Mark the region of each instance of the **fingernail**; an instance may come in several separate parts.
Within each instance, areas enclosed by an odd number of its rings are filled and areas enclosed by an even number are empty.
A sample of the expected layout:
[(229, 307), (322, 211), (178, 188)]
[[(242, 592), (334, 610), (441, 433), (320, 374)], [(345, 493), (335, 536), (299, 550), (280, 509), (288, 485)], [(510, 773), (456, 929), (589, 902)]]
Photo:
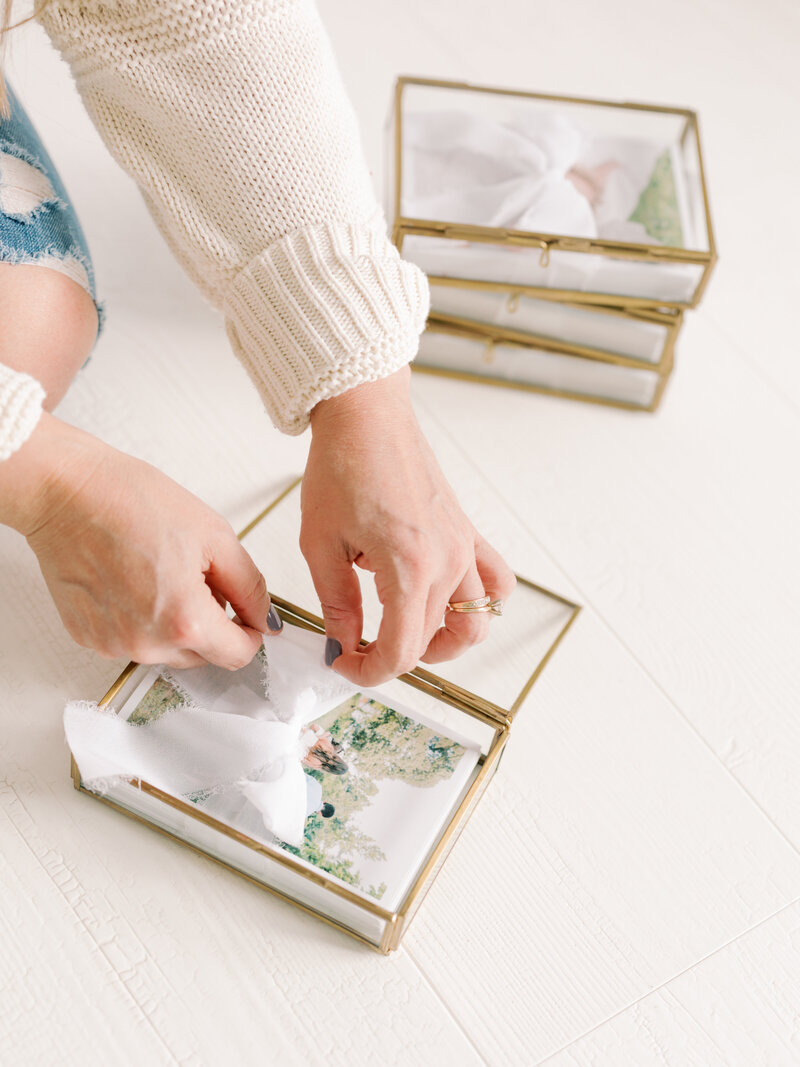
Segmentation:
[(275, 632), (280, 632), (284, 624), (273, 604), (271, 605), (267, 615), (267, 625), (270, 631)]
[(336, 659), (342, 654), (342, 646), (339, 641), (331, 638), (327, 638), (325, 650), (325, 661), (327, 666), (331, 666)]

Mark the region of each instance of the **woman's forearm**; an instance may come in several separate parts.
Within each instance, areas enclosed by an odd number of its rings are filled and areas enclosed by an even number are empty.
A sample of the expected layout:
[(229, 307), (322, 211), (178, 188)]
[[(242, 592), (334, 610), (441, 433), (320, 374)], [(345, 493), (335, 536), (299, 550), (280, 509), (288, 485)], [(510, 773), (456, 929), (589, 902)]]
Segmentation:
[(302, 432), (316, 403), (395, 372), (414, 357), (428, 310), (428, 287), (422, 271), (402, 259), (388, 238), (361, 145), (358, 126), (327, 37), (312, 0), (246, 0), (227, 6), (206, 0), (188, 5), (178, 0), (126, 0), (120, 4), (85, 5), (73, 0), (51, 0), (38, 17), (71, 68), (88, 111), (113, 155), (138, 184), (154, 218), (180, 262), (213, 303), (224, 311), (231, 345), (255, 383), (276, 426), (288, 433)]
[(92, 467), (92, 450), (89, 445), (94, 439), (46, 412), (42, 412), (35, 427), (26, 440), (8, 459), (0, 464), (0, 523), (14, 528), (27, 537), (34, 532), (51, 509), (51, 494), (57, 483), (62, 482), (62, 491), (66, 489), (70, 468), (75, 470), (76, 485), (90, 476)]

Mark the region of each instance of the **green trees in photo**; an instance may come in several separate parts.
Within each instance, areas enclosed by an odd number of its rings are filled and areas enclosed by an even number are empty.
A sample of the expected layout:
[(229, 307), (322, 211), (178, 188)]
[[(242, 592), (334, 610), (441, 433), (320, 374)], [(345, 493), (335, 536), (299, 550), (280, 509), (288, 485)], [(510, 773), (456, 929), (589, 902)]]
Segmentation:
[(317, 721), (342, 747), (341, 755), (351, 768), (348, 774), (335, 775), (316, 770), (306, 770), (322, 784), (324, 801), (335, 805), (335, 815), (329, 820), (317, 815), (307, 819), (304, 845), (299, 849), (284, 845), (288, 850), (328, 872), (380, 899), (386, 889), (385, 885), (362, 887), (355, 864), (359, 856), (373, 861), (387, 858), (378, 844), (351, 821), (351, 816), (369, 806), (379, 790), (380, 780), (397, 779), (418, 787), (430, 787), (451, 775), (465, 750), (461, 744), (437, 734), (430, 728), (360, 693)]

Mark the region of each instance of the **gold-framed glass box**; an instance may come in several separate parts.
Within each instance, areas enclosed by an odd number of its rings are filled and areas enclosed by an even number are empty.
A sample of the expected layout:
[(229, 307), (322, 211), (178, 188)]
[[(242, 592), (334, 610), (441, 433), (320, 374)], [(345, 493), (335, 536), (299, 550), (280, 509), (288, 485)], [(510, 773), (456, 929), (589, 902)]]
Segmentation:
[(429, 78), (401, 77), (397, 81), (387, 128), (386, 208), (397, 248), (431, 277), (493, 282), (553, 293), (579, 303), (684, 309), (696, 306), (708, 281), (716, 256), (696, 112), (688, 109), (545, 94)]
[(437, 374), (493, 386), (505, 386), (563, 398), (607, 405), (633, 411), (653, 412), (657, 409), (673, 368), (671, 351), (655, 366), (624, 357), (600, 358), (582, 353), (568, 353), (560, 346), (541, 341), (532, 342), (510, 332), (489, 328), (477, 328), (467, 323), (431, 317), (421, 338), (414, 366), (417, 372)]
[(435, 321), (456, 323), (529, 344), (543, 343), (565, 352), (602, 360), (630, 360), (633, 364), (661, 371), (672, 355), (683, 318), (683, 311), (664, 308), (623, 308), (612, 305), (588, 305), (562, 298), (544, 297), (535, 292), (491, 282), (474, 282), (446, 278), (428, 277), (431, 298), (430, 315)]
[(430, 277), (431, 310), (413, 367), (418, 371), (442, 374), (493, 385), (509, 385), (538, 392), (650, 412), (657, 408), (673, 367), (675, 345), (684, 314), (678, 310), (587, 305), (559, 299), (548, 299), (497, 283), (481, 283)]
[[(427, 731), (426, 759), (439, 758), (446, 738), (452, 766), (418, 806), (417, 822), (410, 822), (409, 790), (382, 808), (388, 815), (385, 860), (390, 870), (379, 890), (371, 883), (376, 862), (374, 843), (368, 846), (370, 879), (364, 880), (357, 869), (342, 864), (341, 841), (330, 864), (317, 840), (313, 852), (287, 848), (268, 834), (241, 831), (236, 822), (219, 819), (205, 796), (156, 785), (133, 776), (92, 789), (82, 776), (79, 757), (73, 752), (72, 771), (74, 786), (208, 857), (384, 954), (396, 948), (438, 871), (493, 776), (510, 735), (514, 721), (538, 676), (580, 611), (578, 604), (522, 578), (501, 619), (493, 623), (488, 640), (435, 672), (420, 668), (354, 701), (361, 710), (367, 703), (386, 711), (397, 706), (414, 719), (414, 729)], [(272, 595), (285, 623), (285, 634), (269, 640), (273, 655), (279, 655), (281, 640), (297, 640), (297, 633), (323, 635), (323, 621), (307, 608), (317, 602), (308, 569), (297, 546), (300, 520), (299, 491), (295, 482), (243, 531), (243, 541), (257, 563), (268, 563), (272, 588), (292, 591), (293, 601)], [(159, 669), (129, 664), (99, 704), (125, 718), (141, 708), (140, 694), (146, 692)], [(365, 633), (376, 633), (379, 609), (371, 583), (365, 583)], [(407, 831), (403, 856), (391, 854), (401, 829)], [(365, 769), (356, 755), (355, 770), (363, 782)], [(363, 824), (352, 838), (363, 847)], [(134, 729), (149, 728), (140, 716)], [(416, 835), (409, 850), (409, 826)], [(457, 749), (462, 765), (451, 753)]]

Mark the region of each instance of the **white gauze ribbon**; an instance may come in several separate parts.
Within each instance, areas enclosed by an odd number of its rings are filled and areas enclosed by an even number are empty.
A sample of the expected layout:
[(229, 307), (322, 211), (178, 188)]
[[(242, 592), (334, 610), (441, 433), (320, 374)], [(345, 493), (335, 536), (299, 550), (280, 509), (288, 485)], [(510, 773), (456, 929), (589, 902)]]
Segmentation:
[(310, 746), (303, 728), (347, 699), (356, 690), (324, 664), (324, 636), (287, 625), (282, 633), (265, 641), (265, 664), (260, 655), (248, 667), (234, 673), (213, 666), (160, 672), (180, 690), (185, 703), (146, 724), (130, 723), (112, 710), (76, 700), (67, 704), (64, 715), (65, 735), (87, 789), (102, 793), (122, 780), (139, 779), (178, 798), (236, 787), (260, 813), (267, 831), (281, 840), (299, 847), (303, 840), (306, 811), (306, 788), (302, 760)]

